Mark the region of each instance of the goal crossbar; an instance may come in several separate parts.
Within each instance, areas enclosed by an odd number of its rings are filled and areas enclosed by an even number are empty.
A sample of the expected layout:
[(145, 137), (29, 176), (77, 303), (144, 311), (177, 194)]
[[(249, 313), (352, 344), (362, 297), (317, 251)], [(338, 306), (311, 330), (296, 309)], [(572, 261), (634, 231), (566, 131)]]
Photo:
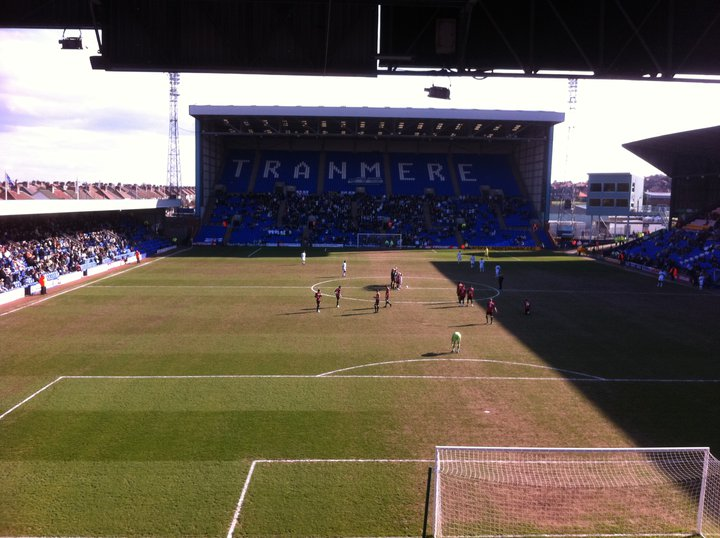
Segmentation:
[(474, 447), (437, 446), (435, 462), (435, 496), (434, 531), (436, 537), (495, 537), (518, 538), (531, 537), (648, 536), (720, 536), (720, 464), (707, 447), (611, 448)]

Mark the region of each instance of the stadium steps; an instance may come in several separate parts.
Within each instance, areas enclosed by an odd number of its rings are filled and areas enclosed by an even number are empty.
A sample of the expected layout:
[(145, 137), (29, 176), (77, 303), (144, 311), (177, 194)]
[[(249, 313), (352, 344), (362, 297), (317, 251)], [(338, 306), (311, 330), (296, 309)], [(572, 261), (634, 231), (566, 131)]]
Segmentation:
[(425, 228), (430, 233), (433, 229), (433, 221), (431, 213), (430, 204), (426, 198), (423, 202), (423, 212)]
[(547, 234), (543, 234), (550, 240), (550, 244), (544, 244), (544, 242), (540, 237), (537, 230), (530, 228), (529, 234), (534, 243), (537, 247), (546, 248), (556, 248), (557, 245), (553, 238)]
[(358, 211), (357, 200), (353, 199), (351, 203), (351, 223), (353, 228), (358, 229)]
[(225, 230), (225, 233), (223, 237), (223, 244), (227, 245), (228, 244), (232, 234), (234, 227), (232, 224), (228, 226), (227, 226)]
[(213, 216), (215, 210), (217, 206), (217, 199), (213, 196), (209, 196), (206, 204), (202, 225), (209, 225)]
[(276, 226), (278, 229), (284, 227), (284, 217), (287, 213), (288, 204), (286, 198), (280, 201), (278, 209), (278, 213), (276, 217)]
[(453, 187), (454, 196), (458, 196), (462, 195), (461, 190), (457, 176), (454, 159), (454, 155), (450, 152), (448, 155), (448, 169), (451, 182)]
[(506, 230), (508, 229), (504, 216), (500, 207), (495, 207), (493, 211), (499, 225), (499, 229), (502, 230)]

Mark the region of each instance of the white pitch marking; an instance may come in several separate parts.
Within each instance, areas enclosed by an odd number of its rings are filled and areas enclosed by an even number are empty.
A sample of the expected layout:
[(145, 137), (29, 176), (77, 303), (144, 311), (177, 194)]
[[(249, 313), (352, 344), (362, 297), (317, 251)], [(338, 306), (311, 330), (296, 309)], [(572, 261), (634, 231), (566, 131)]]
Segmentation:
[(0, 416), (0, 420), (1, 420), (10, 413), (24, 404), (51, 386), (64, 378), (64, 376), (60, 376), (23, 400), (5, 412)]
[[(394, 290), (393, 302), (399, 304), (416, 304), (427, 305), (448, 304), (455, 303), (456, 299), (429, 301), (419, 301), (401, 300), (398, 298), (403, 296), (398, 294), (403, 290)], [(313, 292), (316, 292), (319, 286), (334, 282), (345, 282), (354, 279), (386, 279), (386, 277), (380, 276), (357, 276), (355, 277), (334, 278), (312, 284), (309, 289)], [(492, 297), (496, 297), (501, 293), (496, 288), (479, 282), (466, 280), (467, 283), (479, 286), (478, 292), (487, 291), (495, 292), (494, 295), (478, 297), (478, 301), (484, 300)], [(411, 287), (406, 283), (406, 287), (401, 289), (423, 290), (442, 290), (452, 292), (455, 288), (450, 286), (438, 288), (436, 287)], [(406, 281), (411, 282), (415, 280), (442, 280), (447, 281), (448, 279), (444, 277), (422, 276), (409, 276)], [(373, 303), (373, 299), (366, 299), (351, 297), (343, 297), (343, 300)], [(371, 285), (379, 289), (386, 284)], [(362, 287), (354, 287), (350, 286), (345, 288), (356, 289), (362, 289)], [(371, 294), (371, 289), (366, 292)]]
[[(461, 376), (439, 375), (346, 375), (306, 374), (302, 375), (284, 374), (271, 375), (267, 374), (230, 374), (226, 375), (140, 375), (113, 375), (81, 376), (77, 375), (63, 376), (64, 379), (89, 380), (124, 380), (163, 380), (172, 379), (176, 380), (189, 379), (315, 379), (319, 378), (328, 379), (401, 379), (466, 380), (525, 380), (548, 381), (595, 381), (612, 382), (612, 379), (581, 377), (583, 378), (515, 376)], [(670, 383), (675, 380), (662, 380)], [(637, 381), (635, 380), (621, 380), (625, 381)], [(652, 382), (657, 380), (647, 380)]]
[(302, 374), (211, 374), (206, 375), (76, 375), (62, 376), (66, 379), (128, 379), (135, 380), (180, 379), (220, 379), (265, 378), (313, 378), (317, 377), (316, 375)]
[[(332, 372), (328, 372), (321, 374), (233, 374), (201, 375), (76, 375), (62, 376), (56, 380), (65, 379), (91, 380), (100, 379), (156, 380), (171, 379), (181, 380), (186, 379), (328, 379), (412, 379), (451, 380), (479, 380), (488, 381), (497, 380), (536, 381), (562, 381), (612, 383), (640, 383), (687, 384), (720, 383), (720, 379), (666, 379), (644, 378), (617, 378), (587, 377), (588, 374), (577, 373), (586, 377), (577, 378), (565, 377), (500, 376), (459, 376), (437, 375), (328, 375)], [(453, 359), (457, 360), (473, 360), (471, 359)], [(421, 359), (425, 360), (439, 360), (437, 359)], [(502, 361), (497, 361), (504, 364), (509, 364)], [(517, 363), (523, 365), (528, 365), (523, 363)], [(538, 368), (544, 367), (534, 366)]]
[[(620, 538), (630, 536), (626, 534), (604, 534), (594, 533), (592, 534), (523, 534), (516, 535), (506, 534), (502, 534), (503, 538), (581, 538)], [(664, 534), (652, 533), (644, 534), (632, 534), (631, 536), (640, 538), (675, 537), (687, 537), (689, 535), (685, 533), (668, 533)], [(474, 535), (474, 538), (497, 538), (498, 535)]]
[(251, 464), (250, 468), (240, 495), (235, 511), (234, 511), (232, 520), (227, 534), (227, 538), (232, 538), (244, 501), (255, 467), (259, 460), (254, 460)]
[(528, 367), (533, 368), (546, 369), (557, 372), (562, 372), (570, 374), (583, 376), (589, 378), (599, 380), (607, 380), (602, 377), (575, 371), (553, 368), (553, 367), (524, 363), (509, 361), (503, 361), (487, 359), (475, 359), (469, 358), (465, 359), (435, 358), (411, 359), (388, 361), (353, 366), (323, 373), (316, 377), (322, 377), (329, 376), (336, 373), (356, 369), (375, 366), (401, 363), (447, 361), (450, 362), (484, 362)]
[[(307, 375), (278, 374), (274, 375), (238, 374), (216, 375), (83, 375), (60, 376), (0, 415), (0, 420), (54, 384), (64, 379), (89, 380), (126, 380), (209, 379), (350, 379), (403, 379), (426, 380), (457, 380), (480, 381), (539, 381), (562, 382), (605, 383), (690, 384), (720, 384), (720, 379), (665, 379), (643, 378), (605, 378), (578, 373), (586, 378), (561, 377), (501, 376), (458, 376), (436, 375), (330, 375), (335, 372), (326, 372), (321, 374)], [(516, 364), (538, 368), (553, 368), (521, 363), (508, 363), (501, 361), (493, 361), (482, 359), (414, 359), (402, 361), (390, 361), (373, 365), (390, 364), (400, 362), (407, 362), (441, 360), (494, 362), (505, 364)], [(364, 367), (369, 365), (363, 365), (335, 371), (341, 371)]]
[[(112, 273), (95, 280), (69, 288), (65, 290), (56, 292), (43, 298), (5, 312), (0, 313), (0, 317), (8, 315), (42, 303), (46, 301), (77, 290), (96, 284), (105, 280), (125, 273), (141, 266), (138, 264), (133, 264), (132, 266)], [(161, 260), (189, 250), (190, 249), (185, 249), (160, 257), (149, 260), (142, 264), (143, 267)]]
[(305, 458), (301, 459), (259, 459), (254, 461), (258, 463), (342, 463), (431, 463), (435, 460), (427, 459), (403, 459), (381, 458)]
[(289, 286), (275, 285), (271, 286), (265, 285), (197, 285), (125, 285), (116, 286), (111, 284), (107, 285), (93, 286), (100, 288), (178, 288), (207, 289), (276, 289), (307, 289), (307, 286)]
[(432, 463), (434, 460), (424, 459), (384, 459), (379, 459), (261, 459), (253, 460), (250, 467), (237, 504), (234, 512), (232, 521), (227, 534), (227, 538), (232, 538), (237, 524), (238, 520), (256, 465), (262, 463), (287, 463), (291, 464), (300, 463)]

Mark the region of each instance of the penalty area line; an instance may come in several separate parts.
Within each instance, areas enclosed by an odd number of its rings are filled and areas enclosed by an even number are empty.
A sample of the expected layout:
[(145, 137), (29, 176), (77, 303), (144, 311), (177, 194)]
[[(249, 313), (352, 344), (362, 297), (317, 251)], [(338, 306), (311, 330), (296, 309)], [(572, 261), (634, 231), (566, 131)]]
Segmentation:
[(9, 414), (24, 404), (56, 383), (64, 378), (64, 376), (60, 376), (32, 394), (5, 412), (0, 416), (0, 421)]
[(370, 459), (348, 459), (338, 458), (336, 459), (257, 459), (252, 461), (246, 478), (227, 534), (227, 538), (232, 538), (234, 534), (250, 484), (255, 469), (258, 464), (279, 463), (289, 464), (306, 463), (433, 463), (434, 460), (426, 459), (390, 459), (386, 458)]
[[(207, 379), (388, 379), (439, 380), (494, 381), (533, 381), (556, 382), (642, 384), (720, 384), (720, 379), (669, 379), (647, 378), (603, 378), (577, 372), (567, 371), (565, 372), (590, 377), (550, 377), (528, 376), (462, 376), (440, 375), (343, 375), (334, 373), (372, 365), (363, 365), (317, 374), (251, 374), (183, 375), (74, 375), (60, 376), (36, 391), (0, 415), (0, 421), (8, 415), (52, 386), (62, 380), (184, 380)], [(420, 359), (413, 361), (390, 361), (373, 365), (392, 364), (394, 362), (414, 362), (429, 359)], [(261, 462), (280, 461), (296, 461), (294, 460), (257, 460)], [(475, 361), (494, 362), (489, 360), (475, 359)], [(533, 365), (538, 369), (542, 366)]]
[[(603, 383), (624, 383), (701, 384), (705, 383), (712, 384), (720, 383), (720, 379), (715, 378), (709, 379), (625, 378), (604, 378), (578, 372), (566, 371), (583, 377), (512, 376), (463, 376), (453, 375), (371, 374), (339, 375), (332, 372), (326, 372), (319, 374), (218, 374), (196, 375), (69, 375), (61, 376), (47, 386), (39, 390), (36, 394), (58, 381), (63, 380), (183, 380), (208, 379), (386, 379), (481, 380), (556, 381), (569, 381)], [(537, 365), (530, 365), (536, 368), (544, 368), (553, 370), (549, 367), (544, 367)], [(477, 361), (492, 362), (488, 360), (474, 359)], [(463, 359), (453, 359), (458, 362)], [(465, 359), (465, 361), (472, 361), (473, 359)], [(518, 364), (528, 366), (522, 362)]]

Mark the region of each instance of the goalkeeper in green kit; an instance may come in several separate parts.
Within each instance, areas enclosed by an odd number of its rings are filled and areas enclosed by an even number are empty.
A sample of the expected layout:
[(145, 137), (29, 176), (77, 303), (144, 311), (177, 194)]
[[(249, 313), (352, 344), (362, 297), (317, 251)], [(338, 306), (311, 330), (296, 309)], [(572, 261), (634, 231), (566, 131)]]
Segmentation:
[(451, 339), (451, 352), (454, 353), (459, 353), (460, 351), (461, 333), (456, 331), (452, 334)]

